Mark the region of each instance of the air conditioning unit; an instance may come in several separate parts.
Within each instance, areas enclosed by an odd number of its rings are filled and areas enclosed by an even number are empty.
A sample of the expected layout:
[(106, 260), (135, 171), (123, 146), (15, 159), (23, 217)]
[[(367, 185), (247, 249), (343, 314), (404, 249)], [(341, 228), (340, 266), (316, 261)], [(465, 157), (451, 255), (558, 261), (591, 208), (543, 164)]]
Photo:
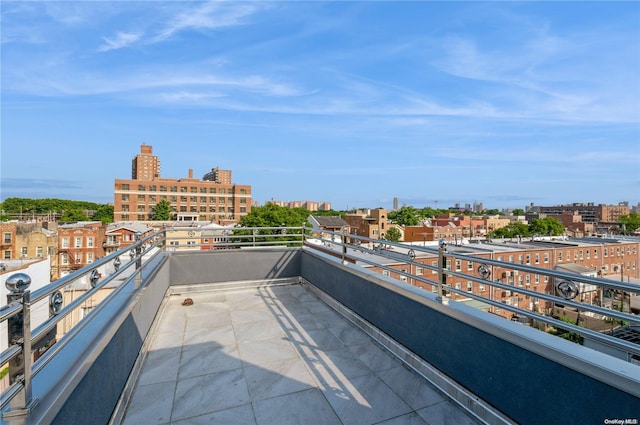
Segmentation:
[(506, 271), (502, 273), (502, 277), (505, 278), (509, 277), (510, 275), (511, 277), (511, 272)]

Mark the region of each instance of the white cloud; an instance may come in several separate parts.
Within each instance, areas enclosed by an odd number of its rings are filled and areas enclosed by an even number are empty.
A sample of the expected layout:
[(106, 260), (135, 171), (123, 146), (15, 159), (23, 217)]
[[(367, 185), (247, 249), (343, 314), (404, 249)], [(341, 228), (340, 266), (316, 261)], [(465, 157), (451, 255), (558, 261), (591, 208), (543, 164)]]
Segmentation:
[(97, 49), (102, 52), (119, 49), (126, 47), (134, 43), (140, 39), (141, 34), (131, 33), (118, 32), (114, 38), (103, 37), (104, 44)]
[(216, 2), (212, 1), (204, 4), (198, 8), (181, 13), (171, 20), (161, 32), (151, 39), (151, 42), (159, 42), (167, 39), (182, 31), (191, 29), (196, 30), (213, 29), (239, 25), (243, 24), (242, 19), (255, 13), (260, 8), (254, 4), (240, 4), (229, 2)]

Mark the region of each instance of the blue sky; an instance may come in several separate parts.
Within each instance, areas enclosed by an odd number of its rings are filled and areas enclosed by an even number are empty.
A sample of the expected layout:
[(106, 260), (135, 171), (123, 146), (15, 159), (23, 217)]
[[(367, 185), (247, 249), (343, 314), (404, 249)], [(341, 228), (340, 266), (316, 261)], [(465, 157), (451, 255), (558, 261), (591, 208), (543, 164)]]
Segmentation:
[(334, 209), (358, 207), (391, 207), (393, 198), (415, 207), (483, 202), (486, 208), (518, 207), (576, 202), (640, 202), (640, 2), (272, 2), (133, 1), (1, 2), (1, 197), (46, 197), (113, 202), (113, 179), (130, 177), (132, 160), (142, 143), (151, 144), (162, 163), (162, 177), (184, 178), (191, 167), (198, 178), (214, 167), (233, 170), (233, 182), (252, 185), (254, 200), (320, 200), (332, 202)]

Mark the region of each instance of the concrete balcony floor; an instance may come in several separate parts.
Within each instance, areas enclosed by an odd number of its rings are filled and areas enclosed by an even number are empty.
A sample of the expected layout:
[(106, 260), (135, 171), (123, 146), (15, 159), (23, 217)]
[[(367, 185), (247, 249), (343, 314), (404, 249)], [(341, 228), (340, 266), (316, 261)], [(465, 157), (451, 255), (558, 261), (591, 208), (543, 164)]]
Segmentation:
[[(158, 320), (151, 338), (148, 352), (124, 418), (123, 424), (295, 424), (475, 424), (480, 422), (470, 416), (419, 375), (405, 366), (370, 337), (319, 299), (304, 285), (292, 284), (210, 292), (193, 292), (170, 297)], [(193, 305), (182, 306), (186, 297), (193, 299)]]

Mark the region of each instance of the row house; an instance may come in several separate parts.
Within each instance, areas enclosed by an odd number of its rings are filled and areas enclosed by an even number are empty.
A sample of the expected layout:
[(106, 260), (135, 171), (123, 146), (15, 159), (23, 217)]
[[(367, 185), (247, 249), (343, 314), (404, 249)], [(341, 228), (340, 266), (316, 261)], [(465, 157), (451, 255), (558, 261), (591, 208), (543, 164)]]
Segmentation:
[(133, 222), (134, 223), (115, 223), (108, 225), (105, 235), (105, 239), (103, 245), (106, 255), (110, 254), (120, 249), (125, 248), (133, 244), (136, 240), (136, 233), (140, 233), (142, 237), (148, 236), (155, 230), (146, 224)]
[(95, 222), (81, 222), (70, 224), (58, 225), (58, 264), (57, 277), (61, 277), (96, 261), (97, 259), (105, 256), (105, 249), (103, 245), (107, 226), (97, 221)]

